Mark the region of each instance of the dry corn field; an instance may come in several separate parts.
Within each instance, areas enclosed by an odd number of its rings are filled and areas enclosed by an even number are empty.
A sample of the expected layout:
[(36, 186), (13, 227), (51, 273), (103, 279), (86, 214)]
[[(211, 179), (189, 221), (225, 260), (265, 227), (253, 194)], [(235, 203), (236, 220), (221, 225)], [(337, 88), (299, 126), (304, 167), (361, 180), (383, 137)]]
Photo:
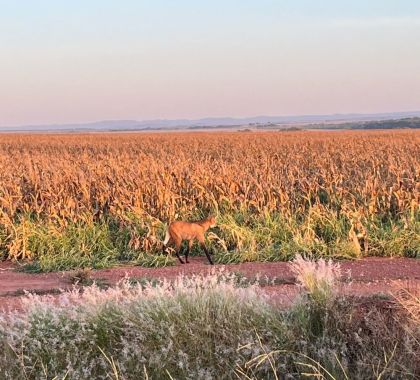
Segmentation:
[(416, 257), (420, 255), (420, 133), (415, 131), (343, 132), (165, 133), (52, 134), (48, 135), (0, 134), (0, 234), (1, 254), (4, 259), (23, 260), (29, 269), (46, 271), (85, 266), (104, 267), (125, 261), (151, 266), (170, 264), (174, 259), (160, 255), (165, 228), (169, 222), (177, 218), (193, 220), (214, 212), (217, 216), (219, 225), (208, 234), (208, 241), (217, 262), (265, 261), (288, 260), (298, 253), (315, 256), (350, 257), (369, 255)]

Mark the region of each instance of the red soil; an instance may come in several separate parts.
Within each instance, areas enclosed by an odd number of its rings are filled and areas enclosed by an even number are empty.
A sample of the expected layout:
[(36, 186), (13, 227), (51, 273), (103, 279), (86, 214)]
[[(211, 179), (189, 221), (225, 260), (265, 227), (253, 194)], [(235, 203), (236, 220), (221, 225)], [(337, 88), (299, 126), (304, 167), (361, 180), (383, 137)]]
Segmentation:
[[(401, 258), (367, 258), (362, 260), (341, 262), (341, 266), (344, 273), (348, 273), (340, 290), (343, 294), (366, 295), (377, 293), (389, 293), (401, 287), (419, 289), (420, 285), (420, 260)], [(73, 272), (61, 272), (42, 274), (33, 274), (17, 272), (17, 266), (3, 261), (0, 265), (0, 309), (10, 310), (19, 307), (22, 291), (53, 292), (59, 289), (70, 289), (73, 285), (71, 280)], [(295, 280), (288, 263), (282, 262), (274, 263), (248, 263), (233, 265), (215, 265), (214, 268), (223, 268), (229, 272), (239, 273), (246, 277), (251, 278), (258, 276), (262, 278), (276, 279), (275, 285), (264, 286), (264, 291), (271, 297), (273, 301), (281, 305), (288, 305), (294, 300), (299, 291), (298, 286), (294, 284)], [(125, 277), (136, 278), (164, 278), (171, 279), (181, 274), (189, 275), (207, 273), (212, 267), (208, 264), (206, 258), (191, 258), (190, 264), (155, 269), (138, 267), (120, 267), (109, 269), (92, 271), (89, 275), (91, 279), (105, 282), (112, 285)]]

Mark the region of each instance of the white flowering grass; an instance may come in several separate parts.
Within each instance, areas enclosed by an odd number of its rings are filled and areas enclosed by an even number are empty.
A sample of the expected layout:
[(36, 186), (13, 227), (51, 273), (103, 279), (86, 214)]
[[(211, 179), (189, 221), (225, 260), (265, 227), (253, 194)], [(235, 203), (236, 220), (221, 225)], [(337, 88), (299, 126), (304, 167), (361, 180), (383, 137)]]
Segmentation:
[(291, 268), (296, 277), (298, 283), (307, 293), (311, 297), (313, 301), (324, 304), (334, 296), (337, 292), (338, 283), (341, 276), (341, 268), (339, 263), (335, 263), (331, 260), (326, 261), (322, 258), (316, 261), (305, 258), (298, 254), (290, 264)]
[(96, 286), (86, 287), (82, 294), (76, 289), (57, 296), (28, 295), (24, 301), (24, 311), (6, 314), (0, 318), (0, 378), (49, 378), (94, 379), (108, 378), (117, 370), (120, 378), (142, 378), (140, 374), (148, 373), (151, 378), (168, 378), (168, 372), (175, 378), (207, 379), (216, 378), (229, 378), (237, 365), (260, 353), (260, 347), (254, 343), (256, 331), (264, 337), (282, 329), (278, 316), (267, 302), (259, 287), (255, 284), (238, 288), (236, 276), (213, 270), (209, 275), (182, 276), (172, 281), (153, 282), (134, 285), (124, 280), (117, 287), (103, 290)]
[(134, 284), (126, 279), (113, 288), (103, 290), (96, 286), (86, 287), (82, 293), (77, 289), (55, 296), (28, 295), (24, 302), (24, 311), (0, 314), (0, 379), (218, 379), (244, 378), (249, 379), (301, 378), (310, 372), (314, 378), (371, 378), (378, 378), (376, 371), (381, 373), (380, 378), (401, 378), (414, 379), (418, 369), (416, 362), (419, 341), (418, 330), (404, 325), (406, 318), (399, 319), (396, 310), (384, 309), (393, 313), (386, 318), (380, 304), (371, 308), (366, 314), (350, 299), (329, 298), (329, 302), (320, 305), (317, 294), (321, 293), (323, 299), (334, 290), (339, 271), (333, 264), (320, 262), (314, 264), (299, 258), (293, 264), (298, 278), (308, 295), (290, 310), (278, 310), (267, 301), (257, 281), (238, 281), (237, 275), (214, 270), (207, 275), (188, 277), (182, 276), (172, 281), (153, 281)]

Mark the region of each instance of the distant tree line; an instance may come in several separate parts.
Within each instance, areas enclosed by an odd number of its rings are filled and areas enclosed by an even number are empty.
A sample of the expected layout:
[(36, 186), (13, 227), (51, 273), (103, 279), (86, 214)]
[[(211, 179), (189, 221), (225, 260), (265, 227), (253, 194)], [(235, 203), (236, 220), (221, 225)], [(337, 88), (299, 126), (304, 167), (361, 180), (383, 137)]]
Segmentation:
[(420, 117), (415, 117), (411, 118), (407, 118), (392, 120), (365, 121), (359, 122), (351, 122), (332, 124), (328, 124), (324, 123), (320, 124), (313, 124), (305, 126), (306, 129), (349, 129), (360, 130), (383, 129), (420, 129)]

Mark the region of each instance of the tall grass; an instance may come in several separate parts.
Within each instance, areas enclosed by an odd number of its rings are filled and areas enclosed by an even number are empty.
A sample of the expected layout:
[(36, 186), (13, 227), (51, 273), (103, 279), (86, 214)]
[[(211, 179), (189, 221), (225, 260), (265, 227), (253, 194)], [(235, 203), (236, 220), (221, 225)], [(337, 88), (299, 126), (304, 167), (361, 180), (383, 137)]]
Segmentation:
[[(309, 373), (319, 379), (372, 378), (415, 378), (419, 369), (415, 361), (418, 350), (418, 330), (406, 329), (412, 323), (403, 310), (386, 308), (386, 304), (370, 299), (368, 303), (359, 300), (338, 298), (332, 291), (325, 308), (320, 308), (314, 297), (303, 297), (291, 310), (281, 310), (271, 304), (257, 284), (238, 286), (237, 278), (233, 275), (214, 271), (208, 275), (178, 278), (172, 282), (165, 281), (132, 285), (124, 281), (116, 287), (102, 290), (95, 286), (89, 287), (82, 293), (75, 290), (56, 297), (28, 295), (22, 311), (0, 315), (0, 379), (31, 379), (46, 378), (97, 379), (230, 379), (235, 377), (257, 379), (300, 378)], [(295, 264), (302, 272), (315, 271), (311, 277), (320, 279), (317, 284), (332, 284), (328, 272), (317, 266), (309, 267), (299, 259)], [(316, 317), (323, 319), (322, 330), (315, 331), (307, 320), (316, 316), (305, 311), (314, 308), (324, 311)], [(323, 291), (308, 287), (307, 292), (317, 294)], [(303, 284), (308, 284), (306, 275)]]
[[(350, 220), (343, 216), (338, 219), (330, 215), (317, 218), (315, 222), (311, 219), (294, 216), (286, 217), (279, 213), (258, 215), (245, 212), (233, 214), (219, 214), (217, 227), (208, 233), (207, 244), (214, 254), (216, 263), (235, 263), (251, 261), (288, 261), (299, 255), (316, 258), (353, 259), (368, 255), (387, 256), (420, 257), (420, 219), (385, 227), (381, 221), (373, 221), (367, 226), (365, 243), (369, 245), (367, 250), (352, 238)], [(103, 268), (124, 263), (153, 267), (175, 264), (172, 256), (161, 255), (166, 224), (162, 222), (155, 222), (156, 236), (151, 235), (147, 227), (148, 220), (130, 219), (124, 222), (110, 220), (89, 224), (81, 222), (60, 226), (40, 221), (34, 221), (26, 217), (15, 227), (20, 240), (12, 240), (7, 236), (0, 243), (5, 250), (25, 251), (32, 259), (32, 263), (26, 266), (27, 270), (46, 272), (88, 267), (95, 268)], [(193, 247), (192, 255), (204, 254), (198, 245)], [(19, 246), (14, 245), (20, 241)]]

